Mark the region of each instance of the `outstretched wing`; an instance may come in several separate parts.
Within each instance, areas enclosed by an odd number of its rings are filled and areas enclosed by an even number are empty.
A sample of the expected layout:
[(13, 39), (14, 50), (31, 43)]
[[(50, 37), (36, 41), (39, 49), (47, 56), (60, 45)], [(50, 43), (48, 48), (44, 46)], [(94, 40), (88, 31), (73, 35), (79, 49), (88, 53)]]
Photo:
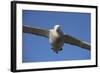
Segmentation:
[(64, 35), (64, 41), (65, 43), (69, 43), (69, 44), (77, 46), (88, 50), (91, 50), (91, 48), (90, 44), (89, 44), (85, 42), (80, 40), (68, 35)]
[(45, 37), (48, 37), (49, 33), (49, 30), (47, 30), (36, 28), (25, 26), (23, 26), (23, 32), (26, 33), (37, 35)]

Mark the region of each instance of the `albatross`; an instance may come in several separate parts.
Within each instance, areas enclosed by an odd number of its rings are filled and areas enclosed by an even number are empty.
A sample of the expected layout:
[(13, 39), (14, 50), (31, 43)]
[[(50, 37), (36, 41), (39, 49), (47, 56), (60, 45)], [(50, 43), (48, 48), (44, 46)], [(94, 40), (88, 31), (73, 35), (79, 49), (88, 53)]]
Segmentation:
[(60, 25), (55, 25), (53, 29), (49, 29), (49, 30), (37, 28), (26, 26), (24, 24), (23, 28), (23, 32), (26, 33), (32, 34), (45, 37), (48, 38), (50, 45), (51, 43), (52, 48), (51, 48), (54, 52), (58, 54), (59, 51), (61, 51), (64, 44), (64, 43), (72, 45), (77, 46), (90, 51), (91, 49), (91, 47), (89, 43), (83, 41), (73, 37), (74, 36), (67, 35), (69, 34), (64, 34), (61, 29)]

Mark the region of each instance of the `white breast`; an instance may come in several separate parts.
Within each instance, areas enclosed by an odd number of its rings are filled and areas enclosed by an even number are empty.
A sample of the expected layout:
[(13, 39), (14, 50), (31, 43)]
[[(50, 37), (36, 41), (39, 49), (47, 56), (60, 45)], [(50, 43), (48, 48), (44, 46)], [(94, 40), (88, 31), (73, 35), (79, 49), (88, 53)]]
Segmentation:
[(51, 28), (49, 35), (49, 42), (52, 43), (56, 40), (56, 37), (57, 39), (60, 35), (56, 32), (58, 31), (56, 31), (52, 29)]

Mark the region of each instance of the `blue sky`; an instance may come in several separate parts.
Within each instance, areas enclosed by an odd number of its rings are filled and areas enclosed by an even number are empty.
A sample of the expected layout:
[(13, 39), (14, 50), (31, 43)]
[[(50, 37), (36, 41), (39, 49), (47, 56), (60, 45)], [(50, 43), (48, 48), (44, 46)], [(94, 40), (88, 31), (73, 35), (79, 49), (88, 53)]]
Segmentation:
[[(89, 43), (91, 43), (90, 38), (91, 22), (90, 24), (91, 15), (88, 13), (84, 13), (68, 12), (59, 12), (43, 11), (26, 10), (23, 10), (22, 15), (22, 19), (23, 25), (25, 25), (38, 28), (50, 29), (54, 27), (54, 25), (59, 24), (61, 27), (62, 31), (66, 34), (68, 34), (77, 38), (81, 40), (83, 40)], [(42, 62), (53, 61), (74, 60), (82, 60), (91, 59), (91, 52), (90, 52), (87, 50), (83, 49), (79, 47), (68, 44), (64, 44), (63, 49), (62, 51), (61, 51), (57, 54), (51, 50), (51, 46), (52, 47), (49, 43), (48, 39), (44, 37), (39, 36), (31, 34), (23, 33), (23, 41), (22, 39), (23, 43), (22, 54), (22, 59), (23, 63), (32, 62)]]

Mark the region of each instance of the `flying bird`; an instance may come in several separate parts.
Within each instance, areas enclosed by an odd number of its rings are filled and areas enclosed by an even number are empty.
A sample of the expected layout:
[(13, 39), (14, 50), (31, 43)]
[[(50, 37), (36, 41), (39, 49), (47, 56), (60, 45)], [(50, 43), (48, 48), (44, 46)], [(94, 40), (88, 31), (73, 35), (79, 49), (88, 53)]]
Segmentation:
[(61, 29), (60, 25), (55, 25), (53, 29), (49, 29), (49, 30), (37, 28), (27, 26), (23, 26), (23, 32), (26, 33), (32, 34), (45, 37), (48, 38), (49, 41), (52, 47), (51, 49), (56, 53), (58, 54), (59, 51), (61, 51), (64, 44), (64, 43), (69, 44), (80, 47), (82, 48), (90, 51), (91, 49), (91, 47), (89, 43), (82, 41), (67, 34), (64, 34)]

